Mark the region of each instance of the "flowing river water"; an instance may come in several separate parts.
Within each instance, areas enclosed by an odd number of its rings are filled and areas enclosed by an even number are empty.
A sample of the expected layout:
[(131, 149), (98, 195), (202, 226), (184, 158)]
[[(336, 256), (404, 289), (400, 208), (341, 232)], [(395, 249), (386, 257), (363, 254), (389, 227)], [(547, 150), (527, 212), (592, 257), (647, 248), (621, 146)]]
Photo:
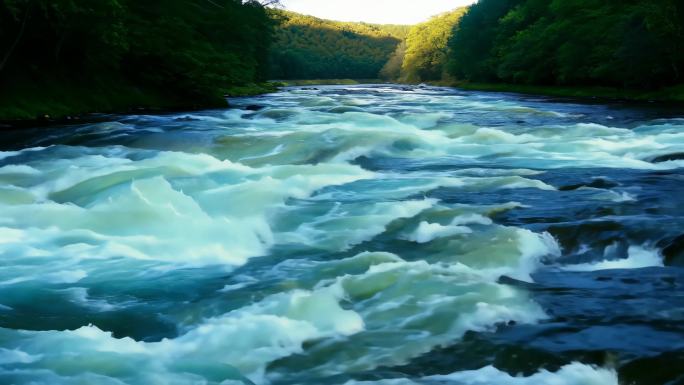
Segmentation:
[(102, 122), (5, 133), (0, 156), (0, 384), (149, 384), (514, 385), (684, 384), (684, 238), (684, 112), (652, 105), (591, 104), (507, 94), (467, 92), (439, 88), (381, 85), (290, 88), (271, 95), (233, 100), (231, 109), (166, 115), (110, 116)]

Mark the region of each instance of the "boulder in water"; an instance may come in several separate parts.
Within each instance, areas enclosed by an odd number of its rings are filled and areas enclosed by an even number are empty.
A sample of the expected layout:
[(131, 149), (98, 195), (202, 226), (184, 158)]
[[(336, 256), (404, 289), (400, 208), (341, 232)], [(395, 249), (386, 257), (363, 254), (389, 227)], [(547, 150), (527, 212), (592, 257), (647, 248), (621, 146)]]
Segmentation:
[(258, 105), (249, 105), (245, 107), (246, 110), (251, 111), (259, 111), (265, 108), (264, 106)]
[(174, 119), (174, 121), (179, 122), (186, 122), (199, 121), (199, 119), (189, 116), (181, 116), (183, 117), (178, 117)]
[(662, 253), (664, 257), (664, 261), (665, 265), (672, 266), (677, 266), (684, 267), (684, 234), (682, 234), (668, 241), (666, 246), (663, 248)]
[(680, 160), (684, 160), (684, 152), (680, 152), (678, 153), (673, 153), (657, 156), (649, 160), (649, 162), (654, 163), (660, 163), (669, 161)]
[(609, 189), (618, 186), (618, 183), (602, 178), (594, 178), (591, 182), (585, 183), (580, 183), (566, 186), (562, 186), (558, 188), (561, 191), (573, 191), (583, 187), (591, 188), (604, 189)]

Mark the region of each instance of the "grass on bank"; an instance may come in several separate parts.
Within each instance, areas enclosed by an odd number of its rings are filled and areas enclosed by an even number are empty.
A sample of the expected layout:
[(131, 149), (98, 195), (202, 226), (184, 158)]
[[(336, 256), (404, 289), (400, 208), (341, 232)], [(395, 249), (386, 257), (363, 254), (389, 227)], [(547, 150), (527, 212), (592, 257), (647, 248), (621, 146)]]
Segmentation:
[[(40, 124), (47, 122), (62, 121), (69, 117), (81, 117), (88, 114), (99, 113), (128, 113), (142, 111), (160, 112), (167, 111), (228, 107), (225, 98), (218, 96), (204, 100), (184, 100), (171, 94), (158, 90), (142, 89), (121, 81), (111, 79), (92, 82), (77, 83), (65, 81), (47, 82), (30, 87), (24, 85), (0, 94), (0, 123), (10, 126)], [(434, 85), (452, 87), (465, 90), (503, 92), (585, 99), (595, 99), (684, 103), (684, 85), (669, 87), (658, 90), (634, 90), (604, 87), (581, 87), (537, 86), (490, 83), (471, 83), (447, 81), (429, 83)], [(243, 97), (276, 92), (280, 87), (295, 86), (380, 84), (388, 82), (378, 79), (307, 79), (297, 80), (276, 81), (225, 88), (225, 95), (229, 97)]]
[[(160, 112), (165, 111), (228, 107), (228, 103), (224, 97), (218, 95), (200, 100), (190, 100), (159, 90), (138, 88), (123, 81), (109, 79), (92, 82), (76, 83), (72, 81), (61, 81), (43, 82), (29, 86), (25, 84), (13, 86), (0, 95), (0, 121), (10, 126), (21, 124), (60, 121), (69, 118), (79, 118), (89, 114), (106, 113), (128, 113), (140, 111)], [(232, 97), (249, 96), (277, 91), (280, 84), (274, 83), (261, 83), (225, 88), (225, 95)]]

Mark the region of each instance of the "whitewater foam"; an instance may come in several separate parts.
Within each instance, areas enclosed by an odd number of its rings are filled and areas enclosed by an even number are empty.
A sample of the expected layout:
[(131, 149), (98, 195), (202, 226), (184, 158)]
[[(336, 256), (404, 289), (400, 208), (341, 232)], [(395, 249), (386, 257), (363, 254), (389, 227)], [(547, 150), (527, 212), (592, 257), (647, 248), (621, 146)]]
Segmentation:
[(488, 366), (478, 370), (464, 371), (446, 375), (431, 376), (415, 379), (397, 379), (373, 381), (348, 381), (343, 385), (420, 385), (443, 384), (447, 383), (455, 385), (560, 385), (618, 385), (617, 375), (614, 370), (576, 363), (572, 363), (562, 367), (556, 372), (542, 370), (537, 373), (527, 377), (521, 376), (513, 376), (492, 366)]
[[(203, 322), (188, 332), (174, 339), (165, 339), (159, 342), (141, 342), (128, 338), (116, 338), (94, 326), (87, 326), (71, 331), (18, 332), (0, 328), (0, 338), (4, 340), (13, 335), (12, 342), (5, 346), (18, 345), (0, 350), (0, 365), (23, 363), (22, 371), (30, 377), (40, 375), (42, 367), (49, 367), (54, 375), (69, 373), (68, 377), (91, 374), (109, 377), (108, 381), (115, 381), (114, 375), (128, 378), (135, 384), (157, 383), (173, 379), (179, 383), (190, 383), (201, 378), (239, 379), (242, 372), (254, 381), (263, 382), (265, 366), (275, 360), (301, 351), (304, 342), (327, 337), (351, 335), (364, 329), (363, 321), (356, 313), (341, 309), (334, 291), (322, 290), (317, 292), (297, 291), (275, 295), (251, 306)], [(0, 369), (0, 378), (14, 374)], [(113, 373), (111, 367), (119, 367)], [(68, 382), (63, 377), (59, 382)]]
[(634, 269), (650, 267), (662, 267), (664, 264), (663, 259), (658, 249), (642, 246), (629, 246), (627, 258), (607, 260), (581, 264), (560, 266), (563, 271), (593, 271), (617, 269)]
[[(28, 308), (29, 330), (0, 329), (0, 382), (75, 384), (227, 384), (257, 382), (307, 383), (407, 364), (439, 347), (454, 345), (468, 332), (492, 332), (501, 325), (539, 323), (547, 315), (523, 288), (500, 284), (502, 275), (529, 282), (535, 270), (561, 256), (559, 242), (527, 220), (540, 209), (509, 201), (557, 196), (558, 169), (570, 168), (580, 176), (593, 167), (667, 171), (684, 165), (675, 155), (684, 151), (684, 137), (679, 120), (656, 121), (629, 129), (613, 118), (610, 126), (583, 122), (593, 118), (572, 108), (476, 95), (456, 95), (446, 89), (420, 88), (404, 92), (385, 86), (364, 88), (382, 94), (381, 98), (352, 89), (291, 90), (258, 99), (237, 99), (235, 106), (261, 105), (259, 112), (242, 108), (175, 115), (121, 117), (121, 121), (82, 125), (74, 130), (56, 129), (24, 150), (0, 152), (0, 284), (3, 318), (19, 326)], [(574, 363), (555, 371), (518, 376), (490, 367), (443, 376), (378, 381), (387, 384), (549, 384), (558, 385), (617, 384), (615, 371)], [(572, 271), (663, 266), (659, 252), (647, 246), (631, 246), (626, 259), (615, 259), (618, 246), (607, 252), (604, 261), (557, 268)], [(618, 189), (581, 192), (610, 210), (632, 209), (650, 194), (622, 185)], [(650, 162), (668, 155), (674, 160)]]

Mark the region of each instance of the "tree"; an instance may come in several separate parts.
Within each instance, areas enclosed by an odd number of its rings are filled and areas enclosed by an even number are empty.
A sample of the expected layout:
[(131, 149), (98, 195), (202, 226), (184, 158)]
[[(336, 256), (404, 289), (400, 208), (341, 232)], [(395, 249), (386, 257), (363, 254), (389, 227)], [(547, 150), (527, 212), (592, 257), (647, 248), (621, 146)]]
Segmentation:
[(661, 0), (649, 2), (634, 0), (481, 0), (472, 6), (454, 30), (449, 45), (450, 49), (448, 71), (451, 76), (468, 81), (553, 85), (603, 85), (648, 88), (676, 84), (682, 81), (681, 71), (684, 66), (684, 24), (682, 15), (684, 4), (675, 0)]
[(379, 73), (406, 34), (408, 27), (392, 25), (377, 25), (365, 23), (352, 23), (331, 21), (284, 11), (273, 11), (274, 17), (281, 21), (276, 33), (276, 39), (271, 52), (271, 77), (278, 79), (315, 79), (334, 78), (369, 79), (377, 78)]
[(401, 69), (401, 81), (415, 82), (440, 79), (444, 76), (445, 65), (448, 59), (448, 42), (454, 27), (459, 21), (465, 12), (467, 8), (461, 8), (436, 16), (425, 22), (411, 28), (406, 39), (406, 48)]
[[(136, 103), (132, 98), (167, 104), (197, 105), (223, 103), (223, 93), (232, 86), (263, 81), (268, 77), (268, 58), (274, 23), (261, 3), (257, 1), (226, 0), (6, 0), (0, 6), (0, 84), (5, 92), (0, 96), (3, 106), (34, 104), (32, 110), (43, 110), (49, 105), (71, 103), (89, 106), (101, 95), (112, 94), (111, 99), (102, 98), (94, 109)], [(39, 90), (23, 100), (17, 96), (28, 89)], [(71, 95), (68, 102), (61, 96), (65, 91)], [(112, 89), (119, 89), (118, 95), (113, 95)]]

